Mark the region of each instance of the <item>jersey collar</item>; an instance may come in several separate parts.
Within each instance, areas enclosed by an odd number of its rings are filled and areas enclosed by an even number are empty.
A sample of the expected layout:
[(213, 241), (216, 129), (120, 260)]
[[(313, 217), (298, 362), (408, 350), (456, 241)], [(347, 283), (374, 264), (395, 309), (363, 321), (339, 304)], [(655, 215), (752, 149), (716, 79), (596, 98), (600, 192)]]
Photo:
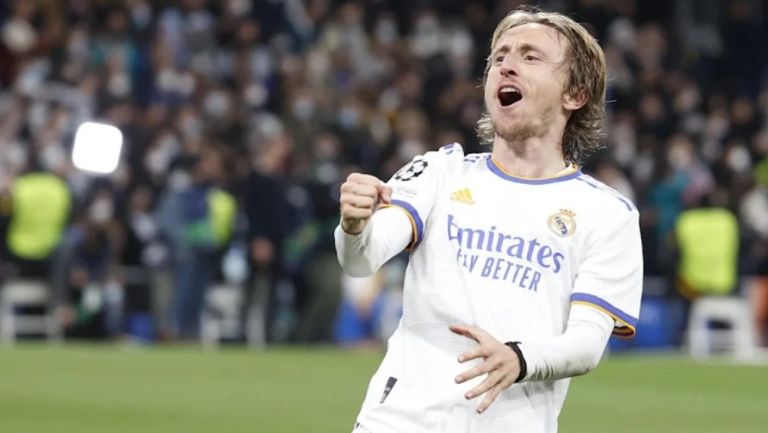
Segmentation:
[(543, 178), (527, 178), (515, 176), (509, 173), (495, 161), (492, 156), (487, 159), (487, 165), (491, 172), (503, 179), (517, 183), (533, 185), (538, 185), (554, 183), (570, 180), (579, 177), (582, 173), (579, 166), (573, 165), (557, 174), (555, 176)]

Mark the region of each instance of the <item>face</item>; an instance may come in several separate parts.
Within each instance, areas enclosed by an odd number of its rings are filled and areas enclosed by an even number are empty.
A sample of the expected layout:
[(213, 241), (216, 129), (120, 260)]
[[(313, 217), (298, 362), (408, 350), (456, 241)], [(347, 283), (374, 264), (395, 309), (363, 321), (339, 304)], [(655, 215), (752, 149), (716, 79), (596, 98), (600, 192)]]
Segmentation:
[(493, 48), (484, 90), (485, 104), (495, 127), (496, 136), (509, 141), (519, 141), (534, 137), (544, 136), (554, 125), (560, 125), (564, 129), (569, 109), (575, 109), (572, 99), (564, 94), (564, 86), (568, 76), (568, 68), (564, 61), (568, 42), (556, 29), (540, 24), (530, 23), (515, 27), (503, 33)]
[(216, 151), (203, 151), (200, 156), (200, 160), (196, 168), (196, 175), (201, 181), (208, 182), (217, 182), (222, 173), (222, 162), (221, 157)]

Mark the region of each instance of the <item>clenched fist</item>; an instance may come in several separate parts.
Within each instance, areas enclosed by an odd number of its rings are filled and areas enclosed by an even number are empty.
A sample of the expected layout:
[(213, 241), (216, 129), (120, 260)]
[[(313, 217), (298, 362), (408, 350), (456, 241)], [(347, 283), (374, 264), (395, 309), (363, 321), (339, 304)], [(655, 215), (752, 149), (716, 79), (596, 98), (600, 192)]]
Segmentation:
[(358, 234), (362, 232), (370, 218), (381, 203), (387, 204), (391, 202), (392, 188), (374, 176), (358, 173), (351, 173), (340, 187), (340, 199), (341, 227), (347, 234)]

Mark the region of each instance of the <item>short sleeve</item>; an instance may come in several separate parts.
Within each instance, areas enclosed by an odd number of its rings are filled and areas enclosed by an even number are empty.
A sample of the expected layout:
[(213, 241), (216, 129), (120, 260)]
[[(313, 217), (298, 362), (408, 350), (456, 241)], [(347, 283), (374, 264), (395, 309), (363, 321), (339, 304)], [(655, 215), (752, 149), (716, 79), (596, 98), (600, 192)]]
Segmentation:
[(413, 232), (412, 239), (407, 248), (412, 249), (422, 240), (424, 228), (437, 196), (444, 183), (445, 173), (451, 162), (455, 160), (461, 161), (463, 157), (463, 149), (459, 144), (455, 143), (441, 147), (438, 151), (428, 152), (415, 158), (396, 172), (387, 183), (393, 190), (391, 206), (398, 207), (405, 211), (410, 220)]
[(623, 211), (608, 218), (609, 223), (600, 222), (586, 241), (586, 252), (578, 267), (574, 286), (571, 296), (571, 304), (584, 304), (605, 312), (615, 320), (613, 334), (621, 337), (632, 338), (635, 334), (638, 321), (642, 294), (643, 261), (638, 212), (634, 209), (628, 212)]

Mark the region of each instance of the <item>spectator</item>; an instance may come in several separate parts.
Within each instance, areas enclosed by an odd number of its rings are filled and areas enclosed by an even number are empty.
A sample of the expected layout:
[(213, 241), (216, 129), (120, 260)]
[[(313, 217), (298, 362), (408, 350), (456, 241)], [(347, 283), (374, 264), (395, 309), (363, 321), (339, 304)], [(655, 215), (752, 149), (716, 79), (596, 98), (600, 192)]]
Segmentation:
[(55, 285), (57, 289), (56, 309), (58, 318), (62, 323), (66, 336), (77, 338), (97, 338), (116, 337), (122, 334), (123, 290), (114, 277), (115, 251), (117, 236), (115, 197), (113, 187), (108, 183), (97, 183), (77, 214), (74, 223), (67, 232), (66, 239), (55, 261), (56, 274), (64, 281)]
[(755, 325), (760, 343), (768, 346), (768, 219), (764, 216), (768, 215), (768, 189), (766, 184), (754, 180), (750, 189), (745, 195), (740, 207), (740, 218), (743, 223), (745, 246), (745, 270), (748, 275), (752, 275), (751, 285), (748, 289), (752, 298), (752, 303), (755, 313)]
[(170, 242), (173, 264), (173, 282), (172, 315), (174, 336), (181, 339), (194, 339), (199, 336), (200, 326), (200, 315), (204, 306), (205, 294), (215, 276), (218, 249), (221, 245), (217, 235), (211, 203), (211, 195), (215, 186), (221, 177), (221, 155), (215, 150), (207, 147), (189, 161), (190, 178), (187, 184), (174, 191), (168, 192), (162, 204), (162, 229)]
[(249, 229), (249, 245), (252, 280), (247, 287), (242, 317), (246, 318), (249, 310), (254, 302), (264, 304), (265, 311), (263, 327), (266, 341), (272, 342), (278, 339), (276, 327), (278, 304), (278, 284), (284, 277), (283, 256), (283, 241), (286, 237), (291, 226), (291, 209), (287, 199), (287, 188), (282, 173), (287, 155), (288, 138), (280, 133), (274, 137), (266, 139), (254, 153), (253, 162), (253, 169), (248, 176), (243, 187), (243, 198), (245, 214)]
[(680, 213), (675, 223), (675, 236), (679, 254), (679, 261), (677, 267), (677, 287), (683, 298), (683, 328), (687, 326), (691, 301), (701, 296), (729, 296), (738, 293), (739, 278), (740, 240), (738, 221), (734, 213), (727, 208), (725, 193), (719, 189), (701, 199), (700, 205), (692, 206)]
[(153, 275), (167, 260), (168, 250), (161, 244), (159, 229), (156, 219), (152, 213), (152, 208), (155, 198), (150, 187), (145, 184), (139, 184), (128, 193), (127, 208), (120, 216), (121, 236), (119, 249), (120, 276), (125, 292), (125, 312), (127, 331), (148, 340), (152, 338), (155, 329), (168, 329), (163, 311), (155, 311), (157, 323), (151, 318), (155, 305), (152, 289), (154, 280)]
[[(239, 162), (239, 169), (226, 171), (228, 185), (235, 185), (250, 226), (251, 266), (273, 293), (266, 305), (274, 307), (276, 281), (294, 289), (289, 308), (295, 316), (294, 329), (327, 319), (328, 305), (312, 304), (319, 299), (338, 299), (340, 283), (321, 296), (308, 269), (322, 266), (323, 242), (304, 244), (300, 261), (285, 255), (296, 234), (313, 232), (317, 240), (330, 239), (329, 212), (321, 208), (330, 181), (317, 178), (361, 170), (386, 178), (413, 156), (456, 140), (470, 153), (484, 150), (475, 137), (474, 126), (484, 105), (476, 90), (488, 54), (484, 49), (494, 22), (519, 2), (478, 0), (409, 3), (364, 0), (267, 2), (186, 0), (182, 1), (70, 2), (14, 0), (0, 3), (0, 188), (5, 189), (6, 226), (10, 215), (10, 192), (25, 171), (27, 155), (38, 154), (41, 170), (59, 177), (69, 189), (71, 207), (81, 207), (98, 179), (73, 169), (68, 159), (72, 136), (82, 120), (100, 120), (118, 124), (126, 140), (119, 170), (105, 179), (113, 186), (116, 209), (125, 209), (140, 183), (153, 198), (142, 213), (151, 218), (177, 193), (178, 163), (198, 153), (206, 137), (217, 137), (224, 153)], [(716, 188), (729, 192), (727, 207), (738, 215), (746, 233), (756, 229), (752, 209), (758, 200), (751, 173), (767, 172), (768, 85), (760, 19), (768, 10), (761, 2), (641, 2), (572, 1), (542, 1), (543, 7), (570, 12), (592, 29), (605, 50), (609, 69), (607, 147), (595, 172), (624, 193), (632, 191), (641, 213), (647, 273), (674, 275), (672, 232), (677, 214)], [(166, 264), (156, 257), (155, 268), (149, 290), (154, 298), (162, 298)], [(137, 257), (110, 240), (115, 264), (136, 263)], [(266, 326), (271, 329), (275, 313), (268, 306)], [(88, 223), (86, 215), (61, 230)], [(141, 245), (156, 253), (155, 241), (144, 240)], [(747, 268), (759, 274), (761, 267), (754, 263)], [(322, 319), (304, 321), (306, 313)], [(154, 313), (161, 329), (162, 314)], [(126, 232), (136, 229), (123, 221)]]
[(54, 253), (60, 242), (69, 217), (71, 202), (70, 192), (66, 184), (55, 174), (44, 171), (34, 155), (30, 157), (29, 170), (16, 179), (10, 191), (10, 220), (7, 231), (7, 247), (9, 254), (8, 258), (15, 265), (17, 274), (22, 277), (46, 278), (50, 272), (50, 262)]

